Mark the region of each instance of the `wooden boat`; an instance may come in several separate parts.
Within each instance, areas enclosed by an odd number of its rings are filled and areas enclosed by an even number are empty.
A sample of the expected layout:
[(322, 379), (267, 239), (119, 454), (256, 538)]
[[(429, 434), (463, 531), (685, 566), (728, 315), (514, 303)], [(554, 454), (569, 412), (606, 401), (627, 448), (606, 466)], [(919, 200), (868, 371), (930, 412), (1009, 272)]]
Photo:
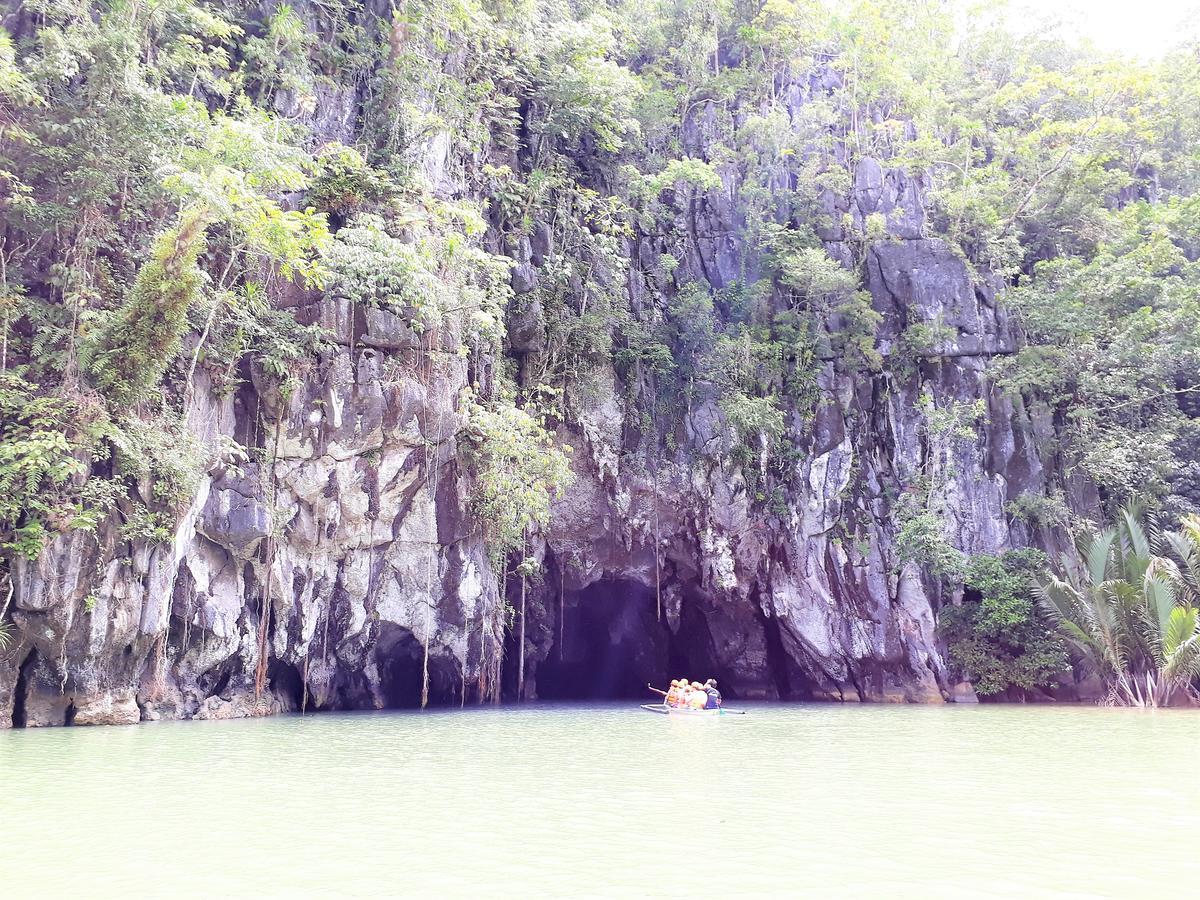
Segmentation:
[(713, 709), (699, 709), (687, 707), (673, 707), (661, 703), (657, 704), (642, 704), (641, 708), (647, 711), (674, 716), (706, 718), (716, 717), (731, 711), (727, 711), (721, 708)]

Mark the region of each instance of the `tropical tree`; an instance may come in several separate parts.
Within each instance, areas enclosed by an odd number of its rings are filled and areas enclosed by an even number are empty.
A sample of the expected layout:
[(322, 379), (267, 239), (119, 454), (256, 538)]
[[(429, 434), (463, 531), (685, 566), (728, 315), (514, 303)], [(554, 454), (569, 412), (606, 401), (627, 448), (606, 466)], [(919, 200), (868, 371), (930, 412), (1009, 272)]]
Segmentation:
[(1158, 707), (1196, 696), (1194, 683), (1200, 672), (1200, 559), (1200, 516), (1188, 516), (1178, 532), (1159, 531), (1145, 526), (1141, 508), (1133, 504), (1121, 510), (1114, 525), (1084, 537), (1079, 546), (1081, 567), (1064, 566), (1062, 576), (1050, 570), (1037, 584), (1042, 608), (1078, 653), (1082, 662), (1105, 680), (1108, 690), (1105, 702), (1116, 705)]

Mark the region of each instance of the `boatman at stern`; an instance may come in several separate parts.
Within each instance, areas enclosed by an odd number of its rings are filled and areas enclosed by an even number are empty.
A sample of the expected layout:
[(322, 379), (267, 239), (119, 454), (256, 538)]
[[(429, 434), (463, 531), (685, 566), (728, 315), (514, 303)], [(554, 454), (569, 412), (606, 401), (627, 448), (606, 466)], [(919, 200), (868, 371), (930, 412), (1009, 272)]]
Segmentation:
[(717, 687), (717, 683), (715, 679), (709, 678), (702, 687), (707, 696), (707, 700), (705, 706), (706, 709), (715, 709), (720, 708), (722, 701), (722, 697)]

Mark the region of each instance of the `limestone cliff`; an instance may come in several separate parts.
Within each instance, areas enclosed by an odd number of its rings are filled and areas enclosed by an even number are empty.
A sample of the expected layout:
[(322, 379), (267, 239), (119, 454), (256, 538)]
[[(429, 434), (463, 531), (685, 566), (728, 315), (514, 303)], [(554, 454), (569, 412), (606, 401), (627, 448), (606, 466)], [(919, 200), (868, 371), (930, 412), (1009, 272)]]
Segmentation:
[[(639, 411), (611, 365), (593, 372), (591, 401), (558, 431), (574, 449), (575, 483), (555, 505), (552, 525), (532, 542), (543, 576), (526, 587), (526, 697), (624, 696), (677, 671), (715, 674), (730, 697), (942, 702), (953, 689), (934, 625), (937, 609), (954, 598), (897, 551), (898, 510), (916, 480), (934, 486), (944, 539), (967, 554), (1035, 544), (1053, 548), (1057, 537), (1011, 522), (1006, 503), (1061, 487), (1078, 510), (1093, 504), (1086, 484), (1064, 481), (1049, 451), (1054, 426), (1041, 411), (1016, 405), (992, 389), (987, 364), (1018, 346), (996, 282), (975, 274), (926, 220), (923, 182), (874, 159), (857, 162), (849, 192), (825, 195), (825, 250), (850, 267), (862, 262), (883, 358), (909, 353), (912, 365), (847, 372), (827, 346), (817, 366), (818, 401), (810, 416), (789, 408), (790, 454), (769, 511), (731, 455), (733, 432), (716, 397), (699, 393), (667, 444), (631, 437)], [(58, 535), (35, 560), (18, 559), (13, 566), (14, 645), (0, 656), (0, 727), (244, 716), (294, 709), (347, 709), (418, 705), (426, 682), (431, 703), (458, 704), (516, 690), (517, 630), (506, 610), (522, 589), (515, 578), (499, 584), (471, 511), (471, 476), (459, 446), (460, 390), (482, 376), (453, 351), (462, 323), (448, 319), (442, 333), (415, 335), (399, 315), (358, 306), (336, 291), (308, 292), (283, 284), (272, 301), (331, 333), (329, 350), (312, 361), (299, 389), (284, 399), (267, 378), (253, 377), (229, 394), (219, 390), (202, 364), (187, 389), (186, 424), (209, 445), (225, 439), (261, 452), (213, 466), (166, 544), (123, 539), (115, 525)], [(722, 183), (681, 206), (674, 232), (686, 248), (663, 293), (695, 281), (720, 289), (764, 268), (744, 239), (745, 216), (729, 202), (741, 175), (727, 167)], [(358, 88), (321, 86), (316, 109), (281, 111), (307, 120), (318, 141), (354, 142)], [(441, 133), (426, 141), (418, 161), (435, 193), (451, 199), (474, 191), (457, 173), (482, 163)], [(654, 303), (649, 269), (667, 248), (664, 237), (634, 230), (622, 249), (624, 290), (634, 311)], [(513, 258), (516, 295), (530, 291), (552, 251), (545, 237), (511, 241), (493, 225), (489, 240)], [(512, 314), (506, 351), (518, 362), (538, 351), (544, 322)], [(974, 439), (930, 427), (929, 409), (977, 409), (981, 425)], [(688, 154), (708, 158), (703, 103), (684, 132)], [(927, 325), (937, 344), (914, 352), (901, 338), (914, 325)], [(792, 85), (787, 114), (799, 120), (812, 87)], [(880, 216), (885, 230), (865, 243), (866, 223)]]
[[(597, 665), (580, 636), (569, 635), (571, 617), (586, 617), (598, 585), (639, 598), (640, 615), (613, 622), (610, 639), (644, 644), (648, 657), (690, 671), (716, 671), (739, 696), (940, 702), (952, 689), (935, 633), (935, 611), (947, 598), (938, 583), (896, 555), (897, 505), (906, 486), (925, 473), (937, 484), (944, 536), (964, 553), (994, 553), (1033, 542), (1054, 548), (1056, 537), (1011, 522), (1005, 505), (1024, 494), (1042, 495), (1057, 484), (1053, 461), (1042, 457), (1053, 435), (1048, 421), (997, 394), (985, 373), (990, 358), (1014, 351), (1017, 338), (992, 285), (974, 282), (964, 262), (931, 233), (922, 215), (920, 184), (869, 159), (858, 167), (853, 191), (843, 206), (858, 221), (875, 212), (887, 215), (890, 235), (867, 250), (868, 289), (883, 321), (877, 336), (884, 355), (894, 351), (899, 332), (917, 322), (946, 328), (945, 342), (915, 365), (909, 377), (837, 374), (831, 358), (822, 366), (820, 404), (810, 425), (799, 428), (785, 514), (777, 517), (757, 508), (738, 469), (728, 463), (728, 431), (715, 401), (703, 402), (686, 413), (687, 446), (673, 456), (622, 467), (618, 451), (627, 412), (614, 396), (598, 405), (573, 441), (582, 448), (578, 482), (558, 508), (545, 548), (552, 574), (542, 586), (536, 656), (561, 673), (558, 617), (566, 616), (570, 652), (584, 665)], [(982, 436), (971, 441), (931, 431), (921, 406), (984, 403)], [(695, 267), (722, 285), (721, 241), (737, 242), (736, 223), (712, 219), (708, 233), (696, 233)], [(667, 627), (656, 642), (650, 622), (657, 583)], [(1079, 509), (1094, 502), (1082, 486), (1071, 484)], [(832, 233), (828, 245), (834, 254), (850, 252)], [(642, 674), (657, 667), (643, 660)]]

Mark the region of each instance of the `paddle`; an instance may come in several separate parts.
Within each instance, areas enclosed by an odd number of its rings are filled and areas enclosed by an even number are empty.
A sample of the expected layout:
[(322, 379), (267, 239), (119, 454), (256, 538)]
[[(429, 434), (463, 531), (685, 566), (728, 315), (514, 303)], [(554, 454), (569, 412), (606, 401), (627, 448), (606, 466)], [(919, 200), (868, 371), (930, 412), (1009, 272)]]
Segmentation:
[(667, 696), (667, 692), (656, 688), (649, 684), (646, 685), (648, 689), (663, 696)]

